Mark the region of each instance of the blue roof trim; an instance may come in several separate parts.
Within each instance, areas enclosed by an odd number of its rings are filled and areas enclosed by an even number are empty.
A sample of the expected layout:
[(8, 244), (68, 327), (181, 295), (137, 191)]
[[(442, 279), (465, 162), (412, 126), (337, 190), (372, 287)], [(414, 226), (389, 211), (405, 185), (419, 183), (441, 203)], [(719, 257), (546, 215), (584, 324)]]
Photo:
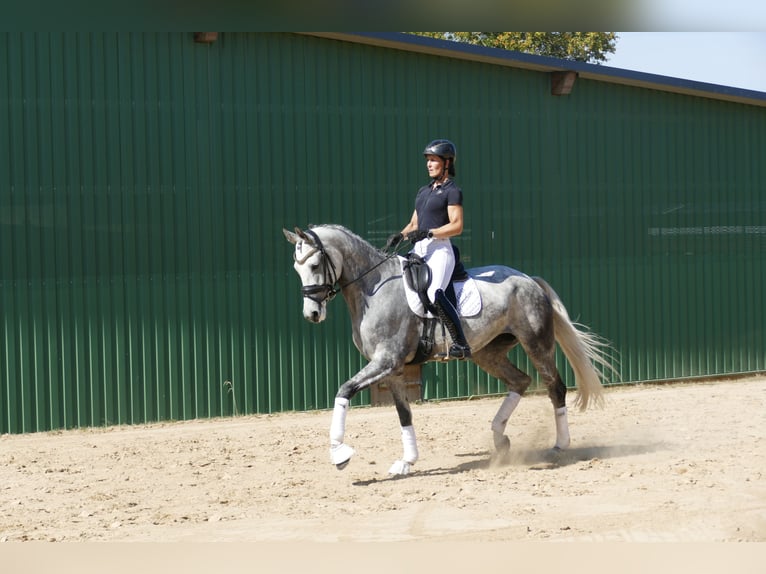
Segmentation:
[(574, 71), (584, 78), (616, 83), (646, 87), (666, 91), (677, 92), (766, 106), (766, 92), (745, 89), (684, 79), (611, 67), (600, 64), (594, 64), (475, 45), (399, 32), (355, 32), (341, 35), (351, 41), (357, 36), (359, 40), (390, 45), (396, 45), (402, 49), (415, 49), (419, 51), (440, 52), (444, 55), (485, 61), (492, 60), (500, 64), (544, 71)]

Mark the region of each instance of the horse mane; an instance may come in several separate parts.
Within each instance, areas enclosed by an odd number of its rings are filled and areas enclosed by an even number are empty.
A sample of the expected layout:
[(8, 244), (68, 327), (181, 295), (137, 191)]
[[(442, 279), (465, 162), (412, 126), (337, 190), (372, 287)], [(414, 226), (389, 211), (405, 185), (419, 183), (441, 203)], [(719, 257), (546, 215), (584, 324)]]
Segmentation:
[(339, 232), (350, 238), (353, 242), (361, 245), (370, 251), (371, 254), (375, 254), (379, 256), (384, 255), (376, 248), (366, 240), (349, 229), (339, 224), (326, 223), (328, 224), (313, 225), (309, 225), (309, 229), (315, 230), (322, 229), (326, 229)]

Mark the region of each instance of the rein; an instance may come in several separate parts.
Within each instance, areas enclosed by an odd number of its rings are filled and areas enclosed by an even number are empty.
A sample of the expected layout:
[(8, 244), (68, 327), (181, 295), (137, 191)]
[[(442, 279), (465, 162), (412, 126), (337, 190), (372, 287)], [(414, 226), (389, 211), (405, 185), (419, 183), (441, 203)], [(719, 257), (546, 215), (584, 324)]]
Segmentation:
[(345, 288), (360, 280), (373, 271), (398, 254), (400, 246), (390, 253), (379, 262), (368, 269), (355, 278), (342, 285), (337, 285), (338, 281), (336, 268), (319, 237), (313, 230), (305, 230), (305, 233), (310, 236), (315, 244), (315, 249), (306, 254), (298, 263), (301, 264), (317, 251), (322, 255), (323, 274), (325, 283), (303, 286), (301, 291), (304, 298), (308, 298), (315, 302), (320, 304), (331, 300)]

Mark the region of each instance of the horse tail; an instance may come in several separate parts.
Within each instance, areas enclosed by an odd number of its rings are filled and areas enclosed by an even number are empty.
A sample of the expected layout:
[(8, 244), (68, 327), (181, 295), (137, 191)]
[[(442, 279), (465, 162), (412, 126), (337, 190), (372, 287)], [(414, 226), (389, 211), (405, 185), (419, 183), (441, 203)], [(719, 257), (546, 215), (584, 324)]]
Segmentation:
[(578, 391), (578, 396), (574, 404), (582, 411), (591, 405), (603, 406), (602, 381), (607, 371), (618, 374), (612, 363), (612, 359), (608, 352), (611, 348), (610, 343), (589, 330), (587, 326), (572, 321), (560, 297), (546, 281), (538, 277), (532, 278), (540, 285), (552, 303), (554, 314), (554, 327), (555, 339), (563, 351), (573, 370)]

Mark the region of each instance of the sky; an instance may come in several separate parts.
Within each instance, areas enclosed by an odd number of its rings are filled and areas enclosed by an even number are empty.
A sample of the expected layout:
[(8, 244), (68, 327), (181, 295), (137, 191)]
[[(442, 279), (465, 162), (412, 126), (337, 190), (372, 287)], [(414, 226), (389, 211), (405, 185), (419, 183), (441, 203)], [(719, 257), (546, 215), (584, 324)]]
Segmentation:
[(757, 91), (766, 93), (766, 32), (617, 32), (616, 50), (603, 65), (613, 67)]

